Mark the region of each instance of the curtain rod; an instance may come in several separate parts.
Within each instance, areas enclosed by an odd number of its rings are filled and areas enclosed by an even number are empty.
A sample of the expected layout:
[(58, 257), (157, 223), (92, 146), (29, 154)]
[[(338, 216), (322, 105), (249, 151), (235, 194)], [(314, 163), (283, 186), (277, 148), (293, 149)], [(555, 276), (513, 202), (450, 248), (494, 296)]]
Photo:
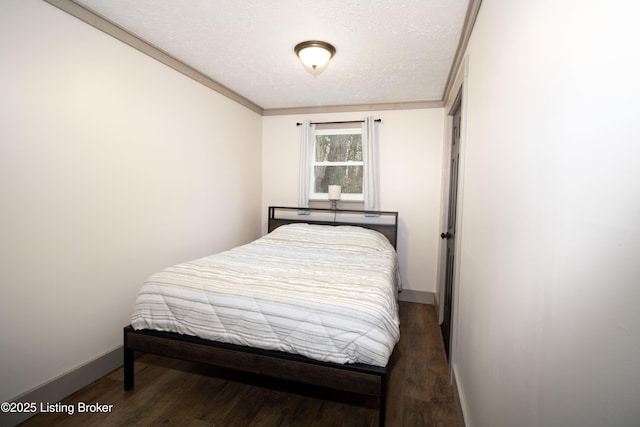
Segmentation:
[[(314, 125), (315, 124), (335, 124), (356, 123), (364, 123), (364, 120), (353, 120), (351, 121), (343, 121), (323, 122), (311, 122), (310, 124)], [(374, 122), (382, 122), (382, 119), (375, 119)], [(296, 125), (297, 126), (303, 125), (303, 123), (297, 122)]]

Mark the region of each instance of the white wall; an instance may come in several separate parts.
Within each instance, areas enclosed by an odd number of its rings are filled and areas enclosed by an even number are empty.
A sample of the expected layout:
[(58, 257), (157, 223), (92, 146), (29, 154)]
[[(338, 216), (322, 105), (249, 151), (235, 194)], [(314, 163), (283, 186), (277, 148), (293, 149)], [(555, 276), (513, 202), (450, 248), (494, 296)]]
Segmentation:
[[(379, 125), (380, 147), (380, 210), (399, 211), (399, 231), (398, 252), (404, 289), (435, 293), (436, 281), (441, 183), (441, 171), (444, 119), (443, 108), (410, 110), (280, 116), (263, 117), (263, 213), (269, 205), (288, 206), (297, 206), (298, 195), (299, 153), (300, 128), (295, 124), (305, 120), (322, 121), (360, 120), (369, 114), (384, 121)], [(263, 228), (266, 228), (266, 217), (263, 217)]]
[(261, 183), (261, 117), (40, 0), (3, 0), (0, 9), (0, 401), (8, 400), (122, 345), (122, 327), (127, 324), (139, 286), (150, 273), (174, 263), (201, 256), (245, 242), (260, 235)]
[(458, 341), (455, 370), (468, 426), (631, 426), (640, 424), (640, 166), (639, 74), (637, 8), (630, 1), (594, 2), (521, 0), (483, 1), (468, 49), (469, 60), (466, 153), (461, 238)]

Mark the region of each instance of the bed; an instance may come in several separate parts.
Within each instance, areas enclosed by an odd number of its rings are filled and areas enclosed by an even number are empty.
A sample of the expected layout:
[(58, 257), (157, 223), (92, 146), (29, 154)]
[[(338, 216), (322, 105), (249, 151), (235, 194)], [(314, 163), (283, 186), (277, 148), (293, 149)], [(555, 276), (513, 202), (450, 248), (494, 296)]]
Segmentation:
[(379, 398), (379, 424), (383, 426), (385, 421), (388, 362), (399, 337), (398, 304), (397, 297), (400, 285), (396, 253), (398, 212), (314, 209), (291, 207), (269, 207), (268, 234), (248, 244), (218, 254), (170, 267), (151, 276), (143, 285), (136, 301), (131, 324), (124, 328), (124, 363), (125, 391), (134, 387), (134, 351), (146, 352), (235, 370), (371, 396)]

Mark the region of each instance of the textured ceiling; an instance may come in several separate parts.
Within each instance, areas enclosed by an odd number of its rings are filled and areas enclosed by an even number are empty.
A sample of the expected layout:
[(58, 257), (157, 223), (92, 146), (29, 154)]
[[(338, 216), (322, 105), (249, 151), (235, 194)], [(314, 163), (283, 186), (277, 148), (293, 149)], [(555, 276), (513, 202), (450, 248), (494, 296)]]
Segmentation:
[[(460, 37), (469, 0), (188, 0), (74, 0), (79, 4), (107, 19), (265, 109), (434, 101), (441, 100)], [(293, 50), (296, 43), (311, 39), (327, 41), (336, 47), (337, 52), (326, 70), (315, 78), (302, 67)]]

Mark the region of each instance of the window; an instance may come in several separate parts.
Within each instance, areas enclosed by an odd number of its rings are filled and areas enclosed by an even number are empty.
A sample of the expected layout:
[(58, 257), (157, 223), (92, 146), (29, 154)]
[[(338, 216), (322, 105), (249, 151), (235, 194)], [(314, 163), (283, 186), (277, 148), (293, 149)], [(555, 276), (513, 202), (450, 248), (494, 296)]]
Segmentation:
[(363, 174), (364, 168), (362, 144), (362, 128), (350, 128), (348, 129), (319, 129), (315, 130), (310, 185), (310, 199), (327, 199), (329, 185), (341, 185), (341, 200), (363, 201)]

